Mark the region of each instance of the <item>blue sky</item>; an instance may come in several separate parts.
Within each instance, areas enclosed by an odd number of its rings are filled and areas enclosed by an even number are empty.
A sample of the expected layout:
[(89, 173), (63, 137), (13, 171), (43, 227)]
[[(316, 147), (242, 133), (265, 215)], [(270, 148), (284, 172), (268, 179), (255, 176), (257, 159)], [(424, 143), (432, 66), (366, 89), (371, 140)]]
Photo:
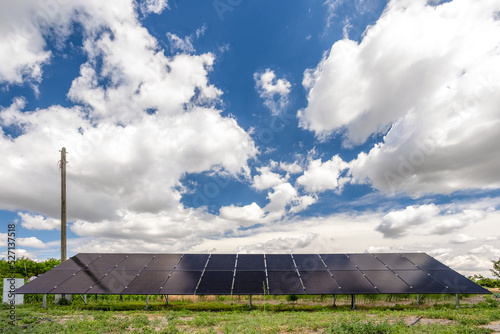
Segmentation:
[[(60, 256), (60, 179), (57, 165), (63, 145), (68, 151), (68, 255), (84, 252), (164, 252), (271, 253), (426, 252), (464, 274), (487, 274), (492, 261), (500, 258), (499, 208), (500, 204), (500, 135), (497, 129), (500, 121), (500, 4), (492, 0), (415, 1), (401, 0), (253, 1), (239, 0), (189, 1), (144, 0), (96, 1), (32, 0), (0, 5), (0, 126), (1, 130), (0, 219), (6, 235), (8, 223), (17, 223), (17, 255), (40, 259)], [(0, 252), (5, 257), (6, 247), (1, 245)]]

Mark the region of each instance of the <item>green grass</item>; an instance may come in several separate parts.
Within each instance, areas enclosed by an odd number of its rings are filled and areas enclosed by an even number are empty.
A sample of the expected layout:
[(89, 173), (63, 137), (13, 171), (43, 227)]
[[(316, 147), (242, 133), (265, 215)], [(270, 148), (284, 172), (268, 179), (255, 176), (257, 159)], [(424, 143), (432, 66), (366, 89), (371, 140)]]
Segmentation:
[[(265, 300), (254, 297), (254, 307), (249, 309), (246, 297), (217, 297), (194, 301), (187, 298), (173, 301), (168, 306), (162, 301), (151, 298), (150, 308), (145, 310), (145, 298), (141, 296), (132, 296), (121, 301), (117, 298), (88, 298), (88, 305), (84, 305), (76, 294), (71, 305), (56, 305), (49, 301), (47, 309), (43, 309), (39, 301), (16, 307), (16, 327), (14, 328), (7, 323), (9, 310), (6, 305), (0, 306), (0, 327), (7, 333), (207, 333), (359, 333), (491, 333), (491, 331), (479, 326), (500, 320), (500, 312), (498, 301), (490, 297), (474, 305), (464, 304), (458, 309), (444, 297), (431, 296), (425, 305), (399, 304), (395, 297), (383, 296), (377, 301), (396, 301), (390, 306), (377, 306), (372, 297), (359, 296), (356, 302), (364, 304), (351, 311), (348, 299), (338, 298), (339, 306), (325, 305), (332, 302), (326, 298), (294, 298), (266, 296)], [(424, 318), (412, 327), (407, 325), (418, 317)], [(440, 320), (429, 323), (429, 319)]]

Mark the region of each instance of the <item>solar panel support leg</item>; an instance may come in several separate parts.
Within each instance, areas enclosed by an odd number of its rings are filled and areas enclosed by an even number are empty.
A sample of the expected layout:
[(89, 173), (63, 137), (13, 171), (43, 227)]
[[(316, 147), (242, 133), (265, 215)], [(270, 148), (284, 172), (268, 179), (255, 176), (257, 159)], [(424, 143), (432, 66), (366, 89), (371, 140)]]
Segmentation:
[(169, 305), (169, 296), (167, 295), (165, 295), (166, 305)]
[(85, 294), (82, 296), (81, 294), (79, 295), (82, 300), (83, 301), (86, 306), (87, 304), (87, 297), (86, 299), (87, 295)]
[(46, 302), (46, 294), (43, 294), (43, 298), (42, 307), (45, 308), (46, 308), (47, 304), (46, 306), (47, 303)]
[(354, 310), (355, 308), (355, 296), (353, 293), (351, 296), (351, 309)]
[(252, 295), (249, 295), (249, 307), (252, 308)]
[(418, 306), (420, 303), (421, 296), (417, 293), (417, 298), (416, 305)]
[(145, 309), (147, 310), (149, 306), (149, 295), (146, 295), (146, 308)]
[(459, 308), (460, 307), (459, 300), (459, 295), (457, 292), (456, 297), (456, 307)]
[(332, 295), (333, 299), (333, 301), (332, 306), (335, 307), (336, 305), (336, 295)]

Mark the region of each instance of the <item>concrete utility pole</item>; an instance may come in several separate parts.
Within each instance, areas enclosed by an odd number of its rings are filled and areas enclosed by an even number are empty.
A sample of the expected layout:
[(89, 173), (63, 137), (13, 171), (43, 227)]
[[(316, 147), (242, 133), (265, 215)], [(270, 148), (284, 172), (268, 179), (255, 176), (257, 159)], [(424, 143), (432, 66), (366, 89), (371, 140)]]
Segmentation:
[(67, 258), (66, 251), (66, 162), (66, 150), (64, 146), (61, 151), (61, 160), (59, 166), (61, 170), (61, 262), (65, 262)]

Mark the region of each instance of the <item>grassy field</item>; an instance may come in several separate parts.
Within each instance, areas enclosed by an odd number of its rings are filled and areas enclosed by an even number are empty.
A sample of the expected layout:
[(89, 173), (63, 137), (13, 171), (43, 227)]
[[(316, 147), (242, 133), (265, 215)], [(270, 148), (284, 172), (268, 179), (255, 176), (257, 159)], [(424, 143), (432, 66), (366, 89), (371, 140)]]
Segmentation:
[(350, 310), (350, 300), (347, 296), (338, 298), (336, 307), (332, 307), (332, 298), (327, 296), (302, 297), (297, 300), (292, 297), (253, 297), (253, 307), (249, 309), (247, 297), (171, 297), (168, 306), (163, 299), (150, 298), (149, 310), (145, 310), (145, 296), (124, 296), (123, 302), (116, 296), (89, 298), (86, 306), (76, 294), (71, 305), (56, 305), (49, 300), (46, 310), (41, 307), (41, 302), (35, 301), (16, 307), (16, 328), (8, 323), (9, 309), (4, 303), (0, 312), (0, 328), (6, 333), (195, 333), (412, 333), (492, 333), (491, 329), (481, 327), (500, 320), (499, 299), (491, 296), (462, 296), (460, 308), (456, 309), (454, 296), (426, 296), (423, 305), (416, 305), (415, 296), (358, 296), (356, 310)]

